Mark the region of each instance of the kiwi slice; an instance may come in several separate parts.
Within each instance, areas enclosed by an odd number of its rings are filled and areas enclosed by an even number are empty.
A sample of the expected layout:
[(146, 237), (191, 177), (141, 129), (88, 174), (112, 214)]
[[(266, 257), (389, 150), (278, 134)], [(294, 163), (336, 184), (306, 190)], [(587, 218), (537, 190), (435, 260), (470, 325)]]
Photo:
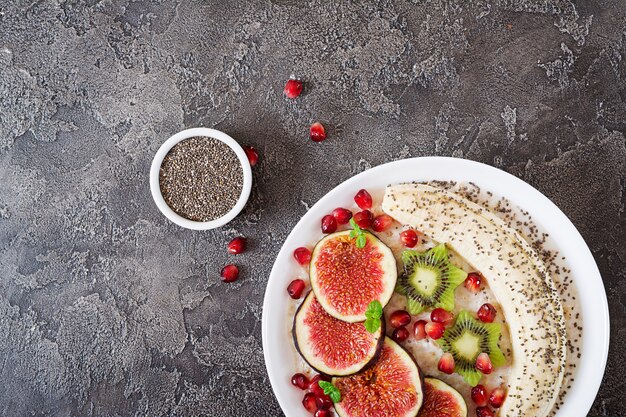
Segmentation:
[(403, 251), (402, 258), (404, 269), (404, 273), (398, 280), (396, 291), (407, 296), (407, 306), (410, 313), (414, 315), (426, 310), (437, 308), (442, 308), (448, 311), (453, 310), (455, 305), (454, 296), (454, 290), (468, 277), (466, 272), (450, 263), (447, 250), (443, 243), (422, 253), (411, 250)]
[(504, 365), (506, 360), (498, 345), (501, 331), (501, 326), (497, 323), (492, 323), (488, 324), (475, 320), (469, 312), (465, 311), (461, 311), (458, 315), (454, 325), (446, 330), (441, 338), (437, 340), (442, 349), (446, 352), (450, 352), (454, 358), (455, 362), (455, 372), (462, 376), (467, 383), (473, 387), (477, 385), (483, 374), (477, 370), (475, 366), (478, 355), (483, 352), (488, 354), (493, 366), (496, 367)]

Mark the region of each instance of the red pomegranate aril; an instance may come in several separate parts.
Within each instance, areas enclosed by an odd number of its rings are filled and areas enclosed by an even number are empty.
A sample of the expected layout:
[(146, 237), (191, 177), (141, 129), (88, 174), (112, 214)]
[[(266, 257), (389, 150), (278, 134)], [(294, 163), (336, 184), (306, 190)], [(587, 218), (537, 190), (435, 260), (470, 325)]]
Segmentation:
[(310, 392), (305, 394), (302, 403), (305, 409), (311, 413), (313, 413), (317, 410), (316, 397), (314, 393)]
[(284, 92), (288, 99), (293, 99), (297, 97), (301, 94), (303, 88), (303, 84), (302, 81), (294, 79), (289, 79), (286, 84), (284, 88)]
[(324, 394), (320, 395), (316, 395), (316, 403), (318, 410), (326, 410), (330, 409), (333, 405), (333, 403), (331, 399), (328, 395)]
[(476, 360), (476, 364), (475, 365), (477, 370), (486, 375), (490, 374), (493, 370), (493, 366), (488, 354), (483, 352), (483, 353), (479, 354)]
[(495, 308), (492, 304), (488, 303), (484, 303), (479, 309), (477, 313), (477, 315), (480, 321), (487, 323), (492, 323), (495, 319), (497, 312)]
[(320, 142), (325, 140), (326, 138), (326, 134), (324, 126), (320, 123), (318, 122), (314, 122), (310, 127), (310, 138), (315, 142)]
[(478, 293), (480, 290), (481, 285), (482, 281), (482, 276), (478, 273), (474, 272), (470, 272), (472, 273), (469, 273), (464, 283), (465, 288), (469, 290), (470, 292), (474, 293)]
[(484, 407), (487, 405), (488, 401), (487, 392), (484, 386), (479, 384), (480, 385), (477, 385), (471, 389), (471, 396), (472, 400), (476, 405), (480, 407)]
[(476, 409), (476, 413), (477, 417), (495, 417), (493, 411), (486, 407), (479, 407)]
[(314, 417), (331, 417), (331, 411), (324, 409), (323, 410), (319, 410), (315, 412)]
[(444, 325), (448, 325), (449, 324), (453, 321), (454, 317), (454, 315), (450, 312), (442, 308), (435, 308), (431, 313), (431, 319), (433, 322), (440, 323)]
[(415, 247), (418, 243), (419, 241), (419, 237), (416, 231), (412, 229), (408, 229), (400, 233), (400, 237), (402, 244), (406, 247), (411, 248)]
[(307, 265), (310, 263), (311, 259), (311, 252), (308, 248), (304, 247), (299, 247), (294, 250), (294, 257), (299, 264), (303, 266)]
[(239, 274), (239, 270), (237, 266), (232, 264), (231, 264), (224, 266), (224, 267), (221, 272), (221, 276), (223, 281), (227, 283), (233, 282), (234, 281), (238, 279)]
[(403, 342), (408, 339), (409, 335), (409, 331), (404, 327), (398, 327), (393, 331), (392, 335), (392, 339), (397, 342), (399, 343)]
[(357, 224), (361, 229), (365, 229), (369, 228), (372, 224), (373, 220), (373, 215), (371, 211), (367, 210), (363, 210), (354, 214), (354, 219)]
[(250, 164), (250, 166), (254, 166), (257, 164), (259, 157), (257, 150), (254, 147), (250, 146), (244, 146), (243, 148), (246, 154)]
[(243, 252), (245, 250), (246, 246), (246, 239), (243, 237), (236, 237), (229, 242), (228, 247), (228, 252), (232, 254), (239, 254)]
[(295, 279), (288, 285), (287, 290), (288, 293), (290, 297), (294, 299), (298, 299), (301, 298), (303, 292), (306, 286), (305, 282), (301, 279)]
[(489, 403), (492, 407), (496, 408), (500, 408), (502, 405), (506, 397), (506, 392), (504, 388), (500, 387), (499, 387), (495, 389), (494, 389), (491, 394), (489, 398)]
[(333, 210), (332, 214), (335, 218), (338, 224), (342, 225), (345, 224), (349, 223), (349, 222), (352, 217), (352, 213), (350, 210), (343, 208), (340, 207)]
[(442, 337), (445, 331), (445, 327), (443, 324), (434, 322), (429, 322), (425, 324), (425, 331), (428, 336), (429, 337), (434, 340), (436, 340)]
[(317, 396), (321, 396), (325, 394), (324, 393), (323, 389), (319, 386), (319, 381), (325, 381), (330, 382), (330, 378), (327, 377), (320, 374), (316, 374), (311, 380), (309, 384), (308, 389)]
[(391, 324), (394, 328), (398, 328), (409, 324), (411, 320), (411, 316), (410, 315), (407, 311), (403, 310), (398, 310), (396, 311), (395, 311), (391, 314), (389, 319)]
[(424, 320), (420, 320), (414, 323), (414, 336), (415, 340), (421, 340), (425, 338), (426, 336), (425, 325), (428, 323)]
[(337, 230), (337, 222), (334, 216), (332, 215), (326, 215), (322, 218), (321, 222), (321, 226), (322, 232), (326, 234), (333, 233)]
[(449, 352), (445, 352), (441, 357), (438, 363), (438, 369), (442, 372), (450, 375), (454, 372), (454, 368), (455, 364), (453, 356)]
[(393, 220), (390, 216), (386, 214), (381, 214), (383, 215), (376, 216), (376, 217), (373, 222), (373, 226), (372, 227), (375, 232), (382, 232), (386, 230), (390, 227), (393, 222)]
[(291, 381), (292, 385), (293, 385), (303, 390), (304, 390), (308, 387), (309, 383), (309, 382), (308, 378), (303, 374), (301, 373), (297, 373), (292, 376)]
[(362, 209), (362, 210), (366, 210), (371, 209), (372, 205), (372, 198), (368, 191), (364, 189), (360, 189), (357, 193), (354, 198), (354, 200), (358, 207)]

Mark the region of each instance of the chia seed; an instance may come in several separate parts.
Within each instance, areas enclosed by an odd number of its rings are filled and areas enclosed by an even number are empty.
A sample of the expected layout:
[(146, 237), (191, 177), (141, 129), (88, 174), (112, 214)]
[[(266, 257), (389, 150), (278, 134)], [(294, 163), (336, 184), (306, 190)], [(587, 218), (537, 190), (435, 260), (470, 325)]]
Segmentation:
[(216, 139), (208, 137), (194, 137), (180, 142), (173, 147), (164, 158), (160, 168), (159, 182), (162, 195), (168, 206), (179, 215), (193, 221), (205, 222), (219, 218), (228, 213), (236, 204), (243, 188), (243, 172), (239, 159), (233, 150), (224, 143)]

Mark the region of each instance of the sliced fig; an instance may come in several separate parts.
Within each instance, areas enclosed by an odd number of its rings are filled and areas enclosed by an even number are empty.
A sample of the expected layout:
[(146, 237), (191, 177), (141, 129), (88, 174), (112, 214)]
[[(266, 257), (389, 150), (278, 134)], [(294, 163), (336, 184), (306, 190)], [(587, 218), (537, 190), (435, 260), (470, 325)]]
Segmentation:
[(318, 302), (313, 292), (310, 291), (296, 313), (294, 318), (293, 333), (296, 348), (307, 363), (313, 368), (320, 373), (333, 376), (342, 376), (354, 374), (375, 362), (382, 347), (385, 333), (384, 320), (381, 321), (382, 325), (375, 333), (369, 333), (363, 323), (350, 323), (339, 320), (329, 315)]
[(468, 413), (467, 406), (464, 399), (460, 393), (450, 386), (439, 379), (433, 378), (424, 378), (425, 397), (424, 402), (418, 414), (418, 417), (467, 417)]
[(319, 302), (330, 315), (338, 319), (349, 322), (357, 322), (366, 320), (365, 312), (368, 306), (372, 301), (377, 300), (385, 307), (393, 293), (397, 278), (396, 260), (391, 250), (372, 234), (365, 232), (366, 240), (365, 246), (361, 248), (357, 247), (355, 239), (350, 237), (350, 231), (347, 230), (331, 234), (319, 241), (314, 249), (310, 266), (310, 280), (312, 288)]
[(391, 339), (386, 337), (379, 359), (373, 366), (353, 376), (334, 378), (332, 382), (339, 390), (341, 394), (341, 400), (333, 406), (340, 417), (415, 417), (423, 404), (424, 396), (421, 371), (409, 353)]

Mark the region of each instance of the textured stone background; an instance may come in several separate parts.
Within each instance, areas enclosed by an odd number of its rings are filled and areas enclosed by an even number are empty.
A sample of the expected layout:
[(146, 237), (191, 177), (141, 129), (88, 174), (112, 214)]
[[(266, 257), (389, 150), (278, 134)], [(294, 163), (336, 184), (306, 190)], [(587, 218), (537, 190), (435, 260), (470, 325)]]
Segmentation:
[[(612, 347), (605, 382), (589, 416), (626, 416), (626, 223), (624, 186), (626, 179), (626, 4), (622, 0), (589, 2), (550, 1), (422, 1), (338, 2), (268, 1), (246, 2), (174, 2), (113, 0), (24, 1), (0, 0), (0, 414), (4, 416), (189, 415), (228, 416), (281, 416), (268, 383), (261, 350), (261, 303), (271, 264), (286, 235), (309, 206), (338, 183), (371, 166), (410, 156), (452, 155), (481, 161), (507, 170), (536, 186), (569, 215), (589, 244), (603, 273), (612, 315)], [(188, 126), (214, 126), (261, 150), (252, 198), (244, 213), (227, 228), (202, 233), (187, 231), (168, 223), (150, 200), (147, 174), (153, 153), (168, 136)], [(224, 242), (239, 233), (250, 237), (250, 250), (238, 258), (244, 278), (232, 285), (222, 284), (217, 274), (228, 258)], [(292, 73), (307, 81), (305, 94), (295, 101), (284, 100), (281, 87)], [(320, 145), (308, 141), (308, 125), (316, 119), (328, 125), (329, 139)]]

